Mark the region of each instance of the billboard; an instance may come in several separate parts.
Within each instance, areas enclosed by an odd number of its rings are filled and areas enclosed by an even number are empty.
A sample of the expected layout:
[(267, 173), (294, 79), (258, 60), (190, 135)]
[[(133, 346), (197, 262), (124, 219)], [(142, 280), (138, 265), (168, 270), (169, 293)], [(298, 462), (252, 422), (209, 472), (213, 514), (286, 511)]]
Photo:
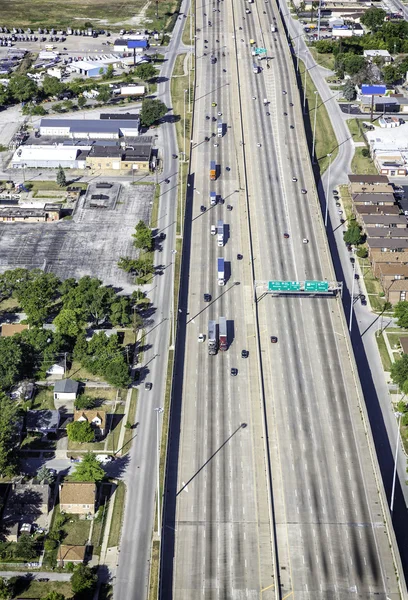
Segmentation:
[(134, 48), (145, 48), (149, 45), (148, 44), (146, 40), (128, 40), (127, 45), (127, 46), (129, 49)]
[(386, 92), (386, 86), (384, 85), (373, 85), (363, 84), (361, 87), (363, 96), (364, 95), (384, 95)]

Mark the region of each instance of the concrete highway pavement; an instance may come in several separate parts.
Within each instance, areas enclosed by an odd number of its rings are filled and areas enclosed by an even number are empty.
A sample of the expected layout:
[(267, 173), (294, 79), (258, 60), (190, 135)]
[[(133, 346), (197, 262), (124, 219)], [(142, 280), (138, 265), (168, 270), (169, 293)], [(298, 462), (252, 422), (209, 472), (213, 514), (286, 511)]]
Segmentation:
[[(154, 503), (156, 487), (156, 434), (157, 413), (155, 409), (163, 406), (167, 369), (171, 300), (174, 272), (173, 265), (176, 233), (177, 181), (177, 165), (170, 155), (178, 153), (174, 123), (164, 123), (159, 130), (159, 143), (163, 149), (163, 179), (170, 178), (173, 185), (162, 184), (157, 228), (167, 234), (163, 246), (163, 251), (155, 256), (156, 262), (164, 265), (163, 276), (156, 276), (147, 292), (156, 310), (153, 323), (146, 327), (147, 332), (144, 341), (143, 365), (138, 397), (136, 420), (139, 424), (137, 431), (137, 437), (130, 453), (130, 461), (125, 477), (127, 488), (126, 505), (120, 547), (119, 563), (114, 588), (114, 598), (143, 600), (147, 594), (152, 533), (154, 525)], [(176, 24), (161, 73), (164, 81), (158, 84), (158, 93), (168, 107), (172, 107), (169, 83), (182, 34), (183, 21), (178, 20)], [(145, 380), (154, 383), (151, 391), (144, 390)], [(189, 8), (188, 0), (182, 3), (181, 11), (187, 12)]]

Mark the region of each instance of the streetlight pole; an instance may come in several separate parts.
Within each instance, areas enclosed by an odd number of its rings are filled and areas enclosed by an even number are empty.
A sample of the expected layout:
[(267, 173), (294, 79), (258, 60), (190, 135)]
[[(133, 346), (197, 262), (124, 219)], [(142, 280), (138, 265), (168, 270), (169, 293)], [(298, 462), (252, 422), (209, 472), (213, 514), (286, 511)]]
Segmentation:
[(312, 164), (315, 164), (315, 139), (316, 127), (317, 107), (317, 102), (318, 94), (317, 90), (314, 91), (315, 97), (315, 109), (314, 120), (313, 133), (312, 152)]
[[(297, 48), (297, 60), (296, 71), (299, 72), (299, 68), (300, 52), (300, 35), (298, 35)], [(306, 68), (306, 65), (305, 66)]]
[(395, 491), (396, 476), (397, 466), (397, 461), (399, 448), (400, 436), (400, 424), (401, 418), (403, 413), (397, 412), (396, 411), (396, 415), (398, 420), (398, 429), (396, 445), (395, 453), (394, 468), (393, 476), (392, 489), (390, 505), (390, 510), (391, 516), (392, 518), (394, 501)]
[(164, 409), (161, 407), (153, 409), (156, 411), (157, 420), (156, 418), (157, 428), (157, 446), (156, 450), (157, 458), (156, 456), (157, 464), (157, 534), (160, 539), (161, 532), (161, 524), (160, 501), (160, 465), (159, 458), (160, 460), (159, 445), (159, 414), (163, 413)]
[(186, 94), (188, 90), (185, 89), (184, 92), (184, 163), (186, 160)]
[(353, 277), (352, 281), (351, 300), (350, 308), (349, 325), (349, 331), (351, 334), (352, 322), (353, 309), (354, 295), (355, 275), (356, 268), (356, 264), (354, 248), (353, 249), (353, 255), (354, 259), (353, 268)]
[(172, 261), (173, 267), (171, 293), (172, 293), (171, 300), (171, 342), (170, 349), (174, 349), (175, 343), (175, 326), (174, 303), (174, 293), (175, 281), (174, 282), (175, 275), (175, 255), (177, 254), (177, 250), (174, 248), (171, 252), (173, 255), (174, 260)]
[(329, 202), (330, 182), (330, 178), (331, 158), (332, 154), (330, 153), (326, 155), (329, 159), (328, 178), (327, 190), (326, 197), (325, 219), (324, 223), (326, 228), (327, 227), (328, 217), (328, 206)]

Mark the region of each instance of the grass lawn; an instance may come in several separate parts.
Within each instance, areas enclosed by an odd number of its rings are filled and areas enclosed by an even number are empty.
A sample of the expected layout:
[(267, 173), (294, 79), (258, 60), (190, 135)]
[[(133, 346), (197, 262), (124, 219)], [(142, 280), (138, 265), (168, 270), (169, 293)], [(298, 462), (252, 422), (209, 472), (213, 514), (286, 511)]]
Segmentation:
[[(0, 7), (2, 15), (2, 23), (9, 28), (13, 26), (34, 28), (43, 27), (65, 28), (74, 25), (82, 29), (86, 21), (92, 22), (94, 26), (98, 26), (98, 20), (102, 19), (104, 23), (119, 24), (125, 23), (137, 14), (146, 3), (145, 0), (122, 0), (120, 4), (108, 3), (103, 0), (89, 0), (85, 3), (81, 0), (71, 0), (67, 2), (60, 0), (55, 0), (51, 3), (45, 0), (22, 0), (18, 3), (0, 0)], [(171, 6), (172, 2), (158, 3)]]
[(362, 155), (363, 147), (357, 147), (351, 164), (352, 173), (357, 174), (369, 174), (378, 175), (378, 171), (370, 157), (365, 157)]
[[(188, 75), (181, 76), (171, 79), (171, 94), (173, 105), (174, 114), (180, 116), (180, 120), (176, 124), (177, 140), (179, 149), (179, 153), (184, 150), (184, 97), (185, 93), (184, 92), (188, 87)], [(189, 154), (189, 142), (190, 138), (192, 113), (188, 113), (188, 94), (186, 94), (186, 128), (186, 153)], [(185, 54), (181, 54), (176, 58), (174, 70), (174, 74), (184, 75), (183, 63), (184, 63)], [(191, 99), (193, 98), (194, 76), (191, 76)]]
[(339, 185), (338, 188), (343, 206), (345, 210), (347, 220), (353, 218), (352, 206), (352, 202), (347, 185)]
[(51, 450), (56, 448), (56, 441), (52, 440), (42, 441), (42, 434), (28, 434), (23, 440), (21, 444), (21, 449), (25, 450), (40, 449), (44, 449)]
[[(330, 70), (334, 70), (334, 66), (335, 60), (334, 55), (330, 53), (318, 53), (316, 49), (310, 45), (309, 50), (313, 57), (316, 62), (321, 66)], [(294, 43), (296, 47), (296, 42), (294, 42)]]
[(133, 329), (126, 329), (122, 330), (118, 330), (119, 333), (124, 333), (123, 346), (125, 346), (130, 344), (134, 344), (135, 340), (135, 335)]
[[(25, 579), (21, 586), (21, 591), (18, 592), (18, 597), (23, 599), (44, 598), (51, 592), (58, 592), (64, 595), (66, 599), (71, 599), (73, 595), (70, 581), (55, 581), (41, 582), (34, 580), (30, 581)], [(15, 576), (19, 576), (17, 572)]]
[(106, 451), (111, 452), (116, 451), (116, 447), (119, 440), (120, 430), (122, 425), (123, 417), (120, 416), (124, 414), (125, 406), (124, 404), (117, 404), (116, 407), (115, 412), (110, 424), (110, 429), (107, 442)]
[(48, 409), (55, 410), (53, 395), (53, 388), (49, 387), (45, 387), (39, 389), (32, 401), (31, 409)]
[(159, 206), (160, 192), (160, 185), (155, 185), (155, 191), (151, 215), (150, 226), (153, 230), (157, 227), (157, 223)]
[(71, 369), (67, 371), (66, 377), (84, 381), (85, 380), (101, 382), (104, 381), (102, 377), (92, 374), (80, 365), (80, 363), (74, 360), (71, 366)]
[[(191, 9), (192, 9), (194, 13), (194, 3), (192, 2), (191, 8), (187, 17), (185, 20), (184, 31), (183, 29), (182, 40), (183, 44), (187, 45), (188, 46), (193, 44), (193, 40), (191, 40), (190, 35), (190, 25), (191, 13)], [(193, 19), (192, 28), (192, 34), (194, 38), (194, 21)]]
[[(130, 404), (128, 421), (133, 425), (135, 424), (137, 406), (138, 390), (133, 388)], [(123, 453), (130, 451), (131, 444), (129, 443), (135, 434), (135, 430), (127, 428), (125, 431), (123, 449)]]
[(390, 345), (393, 350), (397, 350), (401, 349), (400, 338), (403, 334), (392, 333), (388, 333), (388, 329), (386, 333)]
[[(159, 31), (169, 31), (171, 28), (173, 14), (181, 4), (181, 0), (160, 0), (157, 5), (156, 2), (150, 2), (146, 11), (146, 20), (147, 20), (149, 29), (155, 29)], [(156, 7), (158, 7), (158, 13), (156, 16)]]
[(152, 548), (151, 565), (150, 572), (149, 589), (149, 593), (148, 600), (156, 600), (158, 593), (159, 571), (160, 543), (160, 542), (156, 540), (157, 541), (153, 541)]
[[(327, 156), (330, 152), (332, 162), (334, 161), (338, 153), (336, 137), (324, 103), (318, 94), (317, 105), (316, 126), (315, 155), (318, 162), (318, 167), (321, 176), (328, 167), (329, 159)], [(315, 97), (314, 93), (316, 89), (309, 74), (306, 81), (306, 95), (308, 112), (305, 116), (305, 128), (310, 152), (313, 144), (313, 136)], [(303, 97), (304, 76), (301, 74), (301, 96)], [(305, 65), (302, 61), (302, 68), (301, 73), (304, 72)]]
[[(42, 190), (46, 191), (53, 190), (61, 192), (65, 191), (70, 184), (69, 181), (66, 187), (60, 187), (56, 181), (48, 180), (50, 181), (44, 181), (32, 180), (34, 181), (29, 181), (30, 187), (33, 192), (37, 192)], [(87, 183), (75, 182), (75, 187), (80, 187), (83, 189), (87, 189)], [(0, 0), (0, 7), (2, 4), (2, 0)], [(69, 179), (68, 174), (67, 175), (67, 179)]]
[(100, 555), (100, 551), (102, 543), (106, 521), (107, 512), (109, 503), (108, 499), (110, 494), (111, 486), (110, 484), (102, 484), (102, 488), (100, 497), (99, 502), (100, 502), (100, 506), (97, 517), (95, 516), (91, 542), (93, 546), (93, 554)]
[(15, 312), (19, 310), (19, 305), (17, 299), (11, 297), (0, 302), (0, 311), (3, 312)]
[(95, 388), (86, 386), (84, 390), (84, 395), (92, 398), (99, 399), (102, 401), (112, 401), (116, 399), (117, 393), (117, 388), (112, 387), (110, 388)]
[(382, 362), (384, 370), (385, 371), (389, 372), (391, 368), (391, 362), (384, 338), (382, 334), (378, 336), (376, 336), (376, 339)]
[(111, 524), (109, 535), (108, 543), (108, 547), (114, 547), (119, 545), (120, 536), (123, 517), (125, 498), (126, 491), (125, 484), (119, 480), (118, 485), (116, 491), (114, 501), (114, 505)]
[(347, 120), (347, 124), (352, 135), (354, 141), (357, 142), (364, 142), (365, 140), (363, 136), (363, 129), (361, 125), (360, 120), (356, 118), (351, 119)]
[(88, 443), (84, 443), (74, 442), (68, 439), (68, 451), (86, 452), (89, 451), (104, 451), (104, 441), (98, 442)]
[(79, 519), (79, 515), (68, 515), (69, 518), (63, 527), (66, 534), (63, 541), (63, 545), (85, 545), (88, 540), (91, 526), (91, 521), (86, 519)]

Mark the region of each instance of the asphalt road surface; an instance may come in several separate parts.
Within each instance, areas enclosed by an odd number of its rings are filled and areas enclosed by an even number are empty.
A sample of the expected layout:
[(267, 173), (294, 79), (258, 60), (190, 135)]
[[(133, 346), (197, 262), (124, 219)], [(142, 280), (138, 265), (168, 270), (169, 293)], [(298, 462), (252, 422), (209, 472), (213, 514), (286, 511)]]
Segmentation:
[[(248, 5), (252, 14), (246, 15), (242, 4), (220, 2), (213, 7), (203, 6), (197, 11), (197, 80), (189, 206), (186, 216), (185, 293), (182, 298), (186, 312), (179, 317), (179, 346), (177, 350), (170, 453), (165, 506), (161, 598), (257, 598), (294, 597), (300, 599), (399, 598), (399, 587), (383, 514), (384, 493), (377, 479), (378, 468), (367, 431), (362, 396), (339, 298), (262, 297), (262, 284), (258, 284), (258, 307), (254, 307), (248, 228), (251, 233), (255, 280), (334, 280), (334, 275), (309, 162), (300, 105), (289, 52), (275, 5), (269, 2)], [(206, 344), (198, 343), (198, 333), (207, 333), (208, 319), (224, 316), (229, 320), (229, 351), (208, 357)], [(263, 71), (254, 75), (250, 39), (268, 50), (269, 61), (258, 61)], [(223, 217), (229, 233), (225, 247), (218, 248), (209, 228)], [(224, 256), (229, 268), (225, 287), (217, 286), (216, 257)], [(217, 130), (213, 116), (227, 124), (225, 137), (205, 139)], [(209, 182), (210, 159), (220, 165), (217, 182)], [(210, 208), (209, 190), (225, 198), (225, 204)], [(280, 32), (270, 34), (274, 15)], [(203, 293), (212, 293), (212, 303), (204, 304)], [(268, 504), (269, 475), (274, 503)], [(249, 349), (249, 359), (240, 358), (242, 348)], [(237, 377), (230, 376), (231, 367), (239, 368)], [(217, 56), (217, 64), (210, 63), (210, 54)], [(277, 336), (278, 342), (271, 345), (270, 336)]]

